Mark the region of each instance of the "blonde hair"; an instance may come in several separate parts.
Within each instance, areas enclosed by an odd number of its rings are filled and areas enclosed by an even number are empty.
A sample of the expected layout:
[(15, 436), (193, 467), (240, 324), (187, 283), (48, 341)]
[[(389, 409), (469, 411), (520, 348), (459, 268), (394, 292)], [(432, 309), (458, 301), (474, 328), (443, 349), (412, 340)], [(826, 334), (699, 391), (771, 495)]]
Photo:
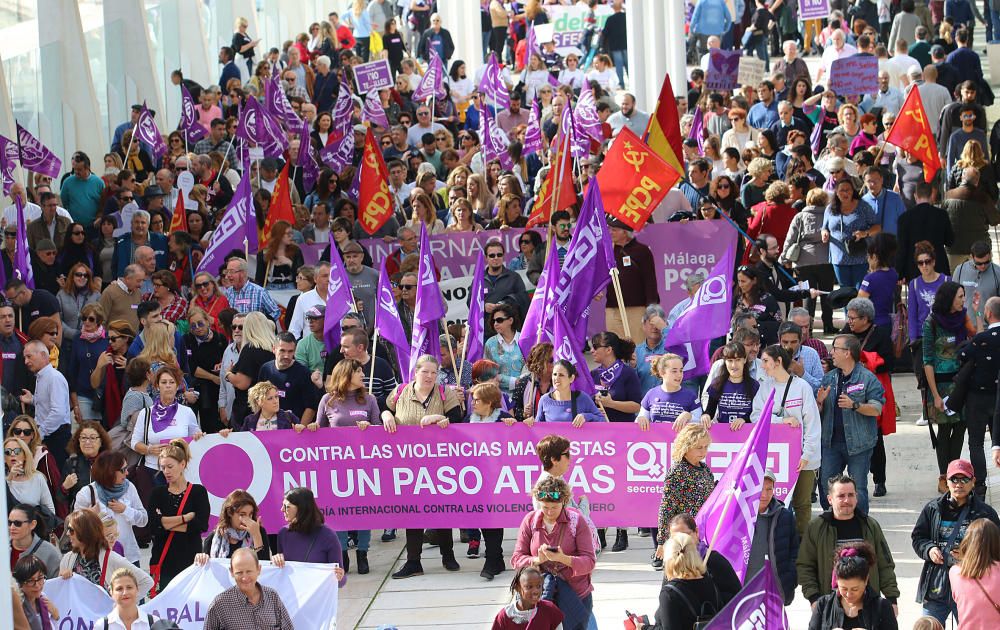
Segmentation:
[(756, 177), (772, 171), (774, 167), (771, 161), (765, 158), (757, 157), (751, 160), (747, 166), (747, 173), (752, 177)]
[(665, 354), (658, 356), (651, 366), (651, 374), (656, 377), (662, 379), (665, 374), (666, 374), (667, 364), (672, 361), (680, 361), (683, 367), (684, 359), (678, 355), (673, 353), (665, 353)]
[(254, 311), (247, 314), (244, 320), (243, 337), (244, 347), (248, 346), (273, 351), (276, 339), (273, 322), (266, 318), (264, 314)]
[(966, 142), (959, 158), (954, 165), (963, 168), (972, 167), (980, 169), (989, 164), (984, 153), (983, 148), (979, 142), (975, 140), (970, 140)]
[(37, 472), (37, 470), (32, 452), (29, 446), (22, 439), (15, 437), (6, 437), (3, 442), (4, 448), (7, 448), (7, 444), (11, 442), (15, 443), (17, 447), (21, 448), (25, 460), (24, 465), (24, 473), (26, 477), (33, 477)]
[(166, 322), (158, 322), (145, 328), (143, 335), (144, 346), (142, 351), (138, 356), (146, 360), (152, 364), (157, 362), (172, 365), (177, 365), (177, 359), (174, 350), (174, 338)]
[(169, 442), (159, 454), (158, 459), (170, 458), (180, 463), (187, 464), (191, 459), (191, 455), (190, 448), (186, 440), (182, 439), (174, 439)]
[[(482, 174), (472, 173), (467, 177), (466, 184), (467, 197), (475, 212), (491, 210), (492, 198), (485, 178)], [(477, 191), (475, 196), (471, 196), (469, 189), (474, 181), (477, 187)]]
[(776, 180), (768, 186), (765, 192), (765, 200), (769, 202), (782, 201), (786, 201), (788, 198), (790, 193), (788, 184), (780, 180)]
[(110, 576), (109, 584), (113, 584), (116, 580), (126, 578), (132, 580), (134, 584), (138, 587), (137, 577), (133, 571), (126, 567), (118, 567)]
[(689, 579), (702, 577), (707, 572), (707, 568), (697, 548), (697, 540), (693, 536), (683, 533), (674, 533), (666, 541), (664, 547), (663, 570), (666, 579), (682, 578)]
[(247, 18), (241, 16), (236, 18), (234, 22), (234, 29), (237, 30), (241, 27), (246, 26), (248, 27), (249, 25)]
[(682, 428), (675, 438), (671, 448), (671, 460), (674, 465), (678, 464), (691, 449), (704, 440), (706, 440), (711, 444), (711, 435), (705, 427), (699, 423), (689, 423)]
[(837, 113), (838, 122), (842, 125), (844, 121), (844, 115), (846, 111), (853, 111), (858, 122), (860, 125), (859, 112), (858, 107), (851, 103), (845, 103), (840, 106)]
[(271, 391), (276, 391), (277, 387), (269, 381), (263, 381), (257, 383), (250, 387), (247, 393), (249, 406), (252, 412), (257, 414), (261, 409), (261, 405)]
[(37, 423), (31, 415), (24, 414), (20, 414), (13, 419), (10, 424), (7, 431), (7, 437), (15, 437), (12, 432), (14, 427), (23, 422), (27, 422), (31, 427), (33, 431), (31, 440), (26, 443), (32, 455), (42, 444), (42, 436)]
[(925, 615), (916, 620), (913, 626), (913, 630), (946, 630), (939, 620), (929, 615)]
[(820, 188), (812, 188), (806, 195), (806, 203), (811, 206), (826, 206), (829, 202), (829, 197), (825, 191)]

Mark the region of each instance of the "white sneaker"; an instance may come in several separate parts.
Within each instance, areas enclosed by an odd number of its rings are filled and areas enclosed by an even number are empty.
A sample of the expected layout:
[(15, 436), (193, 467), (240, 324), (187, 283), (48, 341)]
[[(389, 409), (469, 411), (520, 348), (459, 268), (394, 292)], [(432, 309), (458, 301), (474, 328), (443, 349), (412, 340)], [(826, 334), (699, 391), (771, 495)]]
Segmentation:
[(928, 421), (922, 414), (915, 422), (916, 426), (926, 426), (928, 425)]

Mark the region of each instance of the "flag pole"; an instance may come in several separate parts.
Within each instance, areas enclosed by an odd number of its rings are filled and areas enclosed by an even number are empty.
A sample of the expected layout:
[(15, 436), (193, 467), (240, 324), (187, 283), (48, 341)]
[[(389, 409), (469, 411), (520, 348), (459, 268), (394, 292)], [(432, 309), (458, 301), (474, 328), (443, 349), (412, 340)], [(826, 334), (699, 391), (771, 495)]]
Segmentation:
[(703, 560), (706, 561), (712, 552), (728, 512), (733, 502), (733, 493), (736, 488), (732, 488), (727, 494), (727, 499), (723, 506), (723, 510), (711, 538)]
[[(451, 334), (447, 330), (447, 326), (445, 329), (445, 337), (447, 342), (449, 353), (451, 357), (453, 366), (453, 370), (456, 370), (456, 374), (458, 374), (458, 364), (456, 363)], [(456, 384), (457, 387), (461, 387), (461, 381), (457, 381)]]
[(459, 363), (457, 371), (457, 379), (460, 386), (461, 383), (462, 371), (466, 359), (469, 340), (470, 327), (469, 328), (468, 320), (464, 328), (464, 332), (465, 342), (462, 349), (461, 356), (461, 363)]
[[(554, 232), (551, 226), (551, 221), (550, 223), (548, 234), (548, 250), (546, 256), (557, 255), (554, 250), (552, 239)], [(536, 335), (536, 344), (541, 342), (545, 316), (544, 318), (544, 310), (543, 315), (539, 318)], [(547, 279), (545, 291), (546, 295), (541, 296), (543, 300), (547, 299), (548, 287), (548, 282), (557, 281), (559, 278), (551, 279)]]
[(214, 183), (218, 183), (219, 179), (221, 178), (222, 174), (225, 169), (226, 162), (228, 161), (228, 157), (229, 153), (232, 148), (233, 144), (233, 140), (229, 140), (228, 145), (226, 151), (224, 155), (223, 161), (216, 179)]
[[(371, 360), (372, 364), (370, 372), (368, 389), (369, 393), (372, 391), (374, 378), (375, 366), (375, 357), (378, 339), (378, 328), (373, 324), (372, 351)], [(378, 310), (376, 307), (376, 314), (374, 319), (377, 319), (377, 314)]]
[(617, 265), (610, 270), (610, 274), (617, 301), (618, 307), (622, 321), (623, 327), (626, 337), (631, 338), (632, 336), (623, 301), (623, 296), (620, 284), (619, 271)]

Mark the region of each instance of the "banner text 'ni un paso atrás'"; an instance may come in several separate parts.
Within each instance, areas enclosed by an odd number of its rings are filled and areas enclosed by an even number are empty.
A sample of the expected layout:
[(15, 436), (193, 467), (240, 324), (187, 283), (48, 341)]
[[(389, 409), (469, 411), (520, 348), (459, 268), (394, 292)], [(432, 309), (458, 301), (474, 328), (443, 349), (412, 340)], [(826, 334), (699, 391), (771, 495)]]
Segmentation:
[[(676, 434), (670, 425), (655, 425), (646, 433), (633, 424), (590, 423), (578, 429), (567, 424), (507, 425), (499, 424), (453, 424), (447, 427), (401, 427), (392, 435), (376, 424), (363, 431), (353, 428), (321, 429), (315, 432), (274, 431), (207, 436), (191, 444), (194, 459), (188, 467), (189, 479), (204, 484), (209, 493), (213, 514), (217, 516), (225, 496), (234, 489), (245, 489), (258, 500), (267, 528), (275, 528), (284, 522), (280, 512), (283, 493), (295, 486), (311, 487), (330, 527), (337, 530), (392, 528), (517, 527), (531, 507), (529, 491), (543, 470), (533, 447), (542, 437), (556, 432), (569, 438), (574, 462), (566, 476), (576, 498), (586, 495), (591, 505), (593, 519), (598, 526), (646, 526), (655, 520), (663, 488), (663, 479), (671, 464), (671, 444)], [(772, 427), (767, 466), (777, 475), (776, 495), (783, 499), (794, 485), (801, 453), (801, 430), (777, 424)], [(719, 478), (751, 432), (749, 423), (736, 432), (719, 425), (712, 428), (713, 441), (706, 461)]]

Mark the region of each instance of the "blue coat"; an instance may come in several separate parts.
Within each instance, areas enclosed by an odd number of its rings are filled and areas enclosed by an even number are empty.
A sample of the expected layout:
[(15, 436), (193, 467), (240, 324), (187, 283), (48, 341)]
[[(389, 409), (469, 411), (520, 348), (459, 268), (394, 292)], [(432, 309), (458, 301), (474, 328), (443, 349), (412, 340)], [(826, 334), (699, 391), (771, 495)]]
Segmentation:
[(87, 398), (94, 399), (95, 392), (90, 383), (90, 376), (96, 366), (100, 354), (107, 350), (109, 344), (106, 338), (90, 342), (84, 341), (79, 338), (73, 341), (68, 359), (68, 368), (67, 372), (70, 391)]
[[(877, 417), (863, 415), (851, 409), (841, 409), (848, 455), (855, 455), (875, 447), (877, 439)], [(853, 400), (861, 404), (877, 404), (880, 409), (885, 402), (884, 388), (874, 374), (858, 362), (845, 380), (843, 392)], [(830, 391), (825, 399), (821, 409), (822, 421), (822, 446), (824, 450), (831, 449), (834, 424), (834, 411), (838, 396), (838, 375), (842, 372), (838, 367), (825, 374), (820, 387), (830, 387)]]
[(730, 12), (723, 0), (701, 0), (695, 7), (691, 20), (690, 32), (694, 34), (707, 35), (722, 35), (729, 31), (732, 24)]
[[(135, 246), (132, 240), (131, 231), (116, 239), (115, 247), (112, 257), (112, 268), (116, 278), (123, 277), (125, 268), (134, 261), (133, 260)], [(149, 231), (147, 239), (148, 244), (155, 252), (157, 269), (166, 269), (168, 264), (167, 260), (168, 250), (166, 236), (155, 233)]]

